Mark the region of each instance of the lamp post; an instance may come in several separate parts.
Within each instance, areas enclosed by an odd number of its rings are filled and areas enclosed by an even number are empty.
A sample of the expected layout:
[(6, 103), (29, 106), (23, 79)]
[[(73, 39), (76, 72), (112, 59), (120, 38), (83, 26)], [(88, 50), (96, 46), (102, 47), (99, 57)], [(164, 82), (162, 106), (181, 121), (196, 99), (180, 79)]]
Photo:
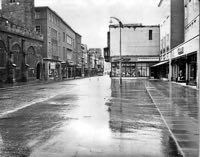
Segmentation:
[[(121, 28), (123, 28), (123, 24), (122, 23), (118, 18), (114, 17), (110, 17), (110, 19), (114, 19), (119, 22), (120, 35), (119, 46), (120, 55), (119, 64), (119, 74), (120, 72), (119, 76), (120, 78), (119, 79), (119, 83), (121, 87), (122, 85), (122, 60), (121, 51), (122, 47), (121, 40)], [(109, 22), (112, 23), (112, 21)]]

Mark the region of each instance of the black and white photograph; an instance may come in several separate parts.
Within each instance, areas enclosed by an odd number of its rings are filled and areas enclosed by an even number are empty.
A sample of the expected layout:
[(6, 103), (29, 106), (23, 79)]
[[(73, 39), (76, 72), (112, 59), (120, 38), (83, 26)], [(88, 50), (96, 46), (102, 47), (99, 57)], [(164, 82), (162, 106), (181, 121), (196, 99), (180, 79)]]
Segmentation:
[(199, 13), (200, 0), (0, 0), (0, 157), (200, 157), (200, 139), (199, 135), (200, 123), (200, 43), (199, 37), (200, 27)]

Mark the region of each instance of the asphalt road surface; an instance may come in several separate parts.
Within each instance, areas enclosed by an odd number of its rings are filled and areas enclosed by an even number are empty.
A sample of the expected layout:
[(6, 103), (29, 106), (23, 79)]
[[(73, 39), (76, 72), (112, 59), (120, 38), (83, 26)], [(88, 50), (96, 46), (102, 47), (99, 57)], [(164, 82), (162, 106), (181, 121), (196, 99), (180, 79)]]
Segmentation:
[(123, 80), (123, 86), (120, 88), (116, 79), (111, 80), (108, 76), (101, 76), (99, 77), (88, 78), (41, 85), (32, 85), (9, 89), (0, 90), (0, 156), (3, 157), (91, 157), (174, 157), (180, 156), (178, 152), (175, 144), (156, 107), (152, 101), (146, 89), (147, 80)]

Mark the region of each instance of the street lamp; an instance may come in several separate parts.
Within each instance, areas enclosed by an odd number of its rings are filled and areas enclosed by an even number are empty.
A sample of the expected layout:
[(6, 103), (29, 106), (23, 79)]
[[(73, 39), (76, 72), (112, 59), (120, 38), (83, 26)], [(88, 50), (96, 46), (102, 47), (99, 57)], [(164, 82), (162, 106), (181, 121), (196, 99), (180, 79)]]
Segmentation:
[(123, 28), (123, 24), (122, 23), (118, 18), (114, 17), (110, 17), (111, 21), (110, 19), (110, 23), (112, 23), (112, 19), (114, 19), (119, 22), (120, 34), (120, 39), (119, 43), (120, 49), (119, 47), (120, 51), (120, 55), (119, 64), (120, 62), (119, 67), (120, 73), (119, 71), (120, 75), (119, 82), (120, 86), (122, 86), (122, 62), (121, 49), (122, 45), (121, 47), (121, 28)]

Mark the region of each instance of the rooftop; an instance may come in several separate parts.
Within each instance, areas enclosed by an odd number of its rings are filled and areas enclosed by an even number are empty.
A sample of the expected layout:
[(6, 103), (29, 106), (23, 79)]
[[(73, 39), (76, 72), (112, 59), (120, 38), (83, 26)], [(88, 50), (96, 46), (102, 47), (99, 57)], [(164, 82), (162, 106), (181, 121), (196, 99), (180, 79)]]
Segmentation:
[[(159, 27), (159, 25), (142, 25), (142, 23), (136, 23), (134, 24), (123, 24), (123, 27), (130, 28), (143, 27)], [(119, 24), (112, 24), (110, 25), (109, 26), (109, 27), (114, 28), (120, 27), (119, 26)]]

